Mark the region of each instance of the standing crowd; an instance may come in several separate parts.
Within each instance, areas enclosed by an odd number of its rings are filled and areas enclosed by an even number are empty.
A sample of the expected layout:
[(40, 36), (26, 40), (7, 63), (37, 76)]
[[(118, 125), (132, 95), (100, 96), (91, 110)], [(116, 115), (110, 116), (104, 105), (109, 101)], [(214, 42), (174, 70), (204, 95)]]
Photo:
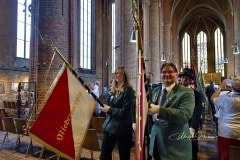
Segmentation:
[[(217, 120), (218, 150), (218, 160), (229, 160), (229, 145), (240, 146), (240, 76), (234, 78), (231, 82), (231, 87), (230, 91), (225, 80), (219, 85), (219, 89), (215, 90), (213, 81), (206, 89), (206, 99), (203, 93), (201, 93), (192, 87), (192, 83), (194, 79), (194, 70), (185, 67), (181, 73), (179, 73), (174, 63), (166, 63), (161, 66), (160, 73), (161, 82), (153, 84), (153, 75), (151, 72), (147, 73), (147, 77), (150, 102), (148, 106), (148, 114), (145, 131), (145, 135), (146, 155), (145, 159), (164, 160), (198, 160), (198, 130), (202, 120), (204, 110), (203, 101), (207, 100), (215, 122)], [(114, 76), (109, 89), (107, 102), (102, 107), (96, 108), (96, 114), (103, 112), (107, 115), (102, 127), (104, 131), (101, 151), (100, 160), (111, 160), (113, 151), (116, 144), (118, 148), (120, 160), (130, 160), (130, 156), (135, 128), (136, 115), (135, 111), (136, 99), (136, 94), (130, 83), (130, 79), (126, 69), (123, 67), (118, 67), (115, 71)]]

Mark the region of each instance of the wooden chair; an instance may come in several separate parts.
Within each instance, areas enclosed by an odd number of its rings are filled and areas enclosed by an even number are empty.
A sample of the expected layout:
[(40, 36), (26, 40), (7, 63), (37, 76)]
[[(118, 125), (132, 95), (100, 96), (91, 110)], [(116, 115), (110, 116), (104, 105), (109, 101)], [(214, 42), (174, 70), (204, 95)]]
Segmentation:
[(1, 109), (1, 113), (2, 111), (6, 117), (9, 115), (7, 114), (5, 109), (8, 109), (8, 104), (5, 100), (4, 102), (3, 100), (4, 108)]
[(11, 101), (11, 103), (12, 109), (13, 109), (15, 114), (17, 114), (18, 110), (18, 107), (16, 101)]
[(102, 144), (103, 137), (103, 133), (104, 131), (102, 127), (103, 122), (104, 124), (105, 118), (106, 117), (92, 117), (91, 122), (93, 130), (94, 129), (96, 129), (97, 133), (97, 137), (99, 141), (99, 144)]
[(7, 101), (3, 101), (4, 107), (7, 112), (7, 114), (11, 113), (12, 109), (11, 108), (11, 104)]
[(10, 114), (12, 116), (16, 116), (16, 112), (17, 114), (16, 110), (17, 111), (14, 104), (16, 102), (12, 101), (6, 101), (7, 105), (5, 106), (7, 107), (9, 112), (7, 113)]
[(6, 101), (4, 101), (3, 100), (4, 108), (8, 108), (8, 106), (6, 105), (8, 105)]
[(229, 156), (230, 160), (240, 160), (240, 147), (236, 146), (234, 146), (230, 145), (229, 152)]
[[(1, 117), (0, 119), (0, 132), (5, 132), (4, 126), (3, 125)], [(2, 141), (1, 142), (2, 144)]]
[(15, 101), (11, 101), (11, 103), (10, 101), (12, 109), (17, 110), (18, 109), (17, 105)]
[(0, 131), (5, 131), (4, 128), (2, 121), (2, 119), (0, 119)]
[(100, 146), (98, 141), (96, 129), (88, 129), (87, 134), (85, 138), (85, 140), (82, 147), (83, 148), (87, 149), (91, 151), (91, 159), (93, 159), (93, 151), (100, 151)]
[[(17, 134), (14, 122), (14, 119), (11, 117), (3, 117), (2, 120), (4, 127), (5, 132), (6, 132), (4, 136), (2, 144), (0, 150), (1, 150), (6, 140), (7, 137), (8, 139), (8, 134), (10, 133)], [(14, 150), (16, 148), (17, 142), (17, 140), (14, 146)]]
[(105, 120), (105, 117), (92, 117), (92, 122), (91, 120), (92, 124), (92, 126), (95, 130), (96, 128), (97, 133), (103, 133), (103, 130), (102, 125)]
[(11, 109), (12, 108), (11, 103), (10, 101), (6, 101), (7, 105), (7, 107)]
[(25, 136), (29, 137), (30, 141), (29, 139), (29, 142), (28, 146), (26, 152), (27, 155), (29, 151), (31, 148), (31, 152), (33, 153), (32, 140), (30, 136), (29, 135), (27, 127), (27, 123), (25, 119), (21, 119), (18, 118), (14, 119), (16, 127), (16, 131), (18, 135), (17, 140), (19, 146), (21, 142), (20, 139), (21, 136)]

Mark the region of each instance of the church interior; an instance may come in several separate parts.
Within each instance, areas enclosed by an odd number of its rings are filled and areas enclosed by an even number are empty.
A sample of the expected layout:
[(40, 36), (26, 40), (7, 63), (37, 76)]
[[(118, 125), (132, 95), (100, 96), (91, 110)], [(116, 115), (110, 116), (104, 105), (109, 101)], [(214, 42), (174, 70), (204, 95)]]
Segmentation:
[[(202, 84), (197, 84), (204, 88), (214, 81), (216, 89), (224, 79), (232, 79), (240, 74), (240, 50), (240, 0), (67, 0), (9, 0), (0, 2), (0, 115), (2, 120), (7, 117), (23, 118), (27, 121), (36, 120), (43, 109), (49, 92), (53, 87), (62, 68), (67, 66), (85, 88), (89, 82), (93, 83), (100, 82), (98, 102), (105, 103), (107, 89), (111, 83), (116, 68), (123, 65), (128, 71), (133, 88), (138, 91), (139, 83), (139, 75), (149, 72), (153, 73), (153, 83), (161, 83), (160, 70), (163, 63), (174, 63), (177, 67), (179, 73), (185, 68), (190, 68), (194, 70), (196, 75), (202, 74)], [(217, 144), (215, 126), (211, 112), (205, 99), (203, 102), (206, 114), (203, 125), (199, 131), (206, 137), (199, 141), (199, 147), (198, 160), (217, 159)], [(7, 146), (3, 140), (7, 131), (0, 126), (0, 143), (1, 147), (0, 154), (4, 159), (32, 159), (39, 158), (26, 153), (15, 152)], [(84, 149), (82, 154), (90, 159), (98, 159), (99, 151), (89, 152)], [(21, 134), (14, 132), (8, 139)], [(236, 160), (236, 154), (240, 149), (232, 151)], [(114, 159), (118, 159), (117, 152), (113, 154)], [(28, 142), (28, 135), (24, 141)], [(134, 160), (134, 151), (131, 156)], [(60, 111), (62, 106), (58, 106)]]

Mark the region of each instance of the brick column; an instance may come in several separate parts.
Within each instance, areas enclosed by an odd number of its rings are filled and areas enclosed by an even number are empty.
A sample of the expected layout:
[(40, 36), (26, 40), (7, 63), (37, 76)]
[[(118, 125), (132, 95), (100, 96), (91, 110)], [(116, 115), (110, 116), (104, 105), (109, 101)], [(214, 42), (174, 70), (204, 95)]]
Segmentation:
[[(238, 45), (239, 48), (240, 46), (240, 35), (239, 37), (240, 31), (240, 14), (239, 16), (240, 12), (240, 1), (238, 0), (234, 0), (233, 3), (234, 3), (233, 8), (234, 6), (234, 43), (237, 43)], [(235, 75), (240, 75), (240, 54), (236, 55), (235, 56)]]
[(149, 34), (150, 34), (149, 38), (150, 48), (149, 50), (151, 54), (151, 62), (150, 71), (152, 71), (154, 75), (154, 83), (158, 83), (160, 80), (160, 64), (161, 66), (160, 58), (162, 53), (162, 49), (160, 46), (161, 42), (162, 43), (161, 39), (162, 37), (160, 33), (161, 33), (160, 27), (161, 22), (161, 18), (162, 16), (160, 12), (161, 8), (159, 7), (159, 3), (161, 2), (151, 2), (150, 8), (149, 19), (150, 24), (149, 29)]
[(172, 61), (172, 45), (171, 26), (172, 28), (170, 19), (171, 13), (171, 5), (170, 1), (166, 0), (163, 0), (161, 4), (161, 9), (160, 7), (162, 19), (161, 22), (162, 28), (161, 35), (159, 36), (163, 37), (162, 41), (160, 46), (167, 55), (167, 61), (169, 57), (170, 61)]
[[(39, 3), (39, 25), (35, 27), (37, 31), (43, 36), (47, 35), (52, 41), (55, 47), (59, 48), (58, 49), (66, 59), (67, 61), (71, 60), (69, 50), (70, 52), (70, 46), (69, 41), (71, 29), (70, 22), (70, 18), (71, 16), (68, 8), (71, 2), (72, 1), (66, 1), (58, 0), (52, 1), (44, 0), (40, 0)], [(37, 72), (37, 94), (38, 104), (41, 104), (44, 98), (47, 91), (50, 87), (60, 69), (61, 64), (64, 62), (56, 55), (50, 68), (49, 68), (53, 54), (53, 50), (50, 45), (46, 45), (41, 41), (39, 41), (37, 55), (34, 55), (38, 58), (37, 61), (39, 64)], [(42, 106), (41, 105), (39, 109), (40, 111)]]
[(150, 14), (149, 11), (150, 13), (149, 7), (150, 9), (150, 3), (152, 2), (148, 1), (143, 3), (143, 36), (144, 34), (143, 39), (143, 45), (145, 60), (146, 71), (148, 72), (151, 71), (151, 67), (150, 64), (152, 56), (151, 52), (150, 41), (150, 35), (149, 30), (150, 26), (149, 22), (150, 18)]

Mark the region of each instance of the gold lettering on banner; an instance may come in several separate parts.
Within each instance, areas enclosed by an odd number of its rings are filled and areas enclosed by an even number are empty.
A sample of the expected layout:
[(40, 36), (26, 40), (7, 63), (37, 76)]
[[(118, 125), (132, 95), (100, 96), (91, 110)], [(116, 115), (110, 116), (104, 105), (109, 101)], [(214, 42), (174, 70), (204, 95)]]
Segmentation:
[(82, 95), (82, 94), (81, 90), (77, 95), (75, 99), (73, 104), (73, 108), (68, 115), (62, 126), (60, 128), (56, 137), (56, 138), (58, 141), (62, 141), (64, 137), (66, 131), (70, 123), (71, 119), (71, 115), (74, 113), (78, 106), (78, 103)]

